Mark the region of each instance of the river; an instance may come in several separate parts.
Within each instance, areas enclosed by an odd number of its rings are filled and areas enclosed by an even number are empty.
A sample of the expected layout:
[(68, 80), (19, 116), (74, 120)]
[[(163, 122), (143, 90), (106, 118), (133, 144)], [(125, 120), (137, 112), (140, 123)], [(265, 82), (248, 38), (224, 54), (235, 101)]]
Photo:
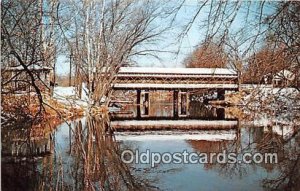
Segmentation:
[[(287, 118), (284, 123), (276, 118), (249, 118), (257, 113), (248, 113), (247, 119), (236, 116), (231, 108), (218, 108), (197, 102), (191, 102), (187, 115), (175, 119), (172, 115), (172, 103), (167, 101), (162, 102), (158, 101), (151, 103), (147, 116), (136, 117), (136, 105), (129, 104), (112, 112), (107, 116), (86, 117), (72, 121), (69, 126), (65, 123), (53, 127), (50, 122), (36, 126), (21, 125), (13, 128), (2, 128), (2, 190), (250, 190), (297, 190), (300, 186), (300, 157), (300, 137), (297, 130), (298, 126), (292, 124), (293, 119)], [(234, 163), (222, 162), (216, 160), (208, 161), (160, 161), (154, 164), (146, 158), (137, 158), (142, 154), (147, 155), (147, 152), (159, 154), (171, 155), (175, 153), (200, 153), (208, 155), (212, 153), (234, 153), (240, 157), (247, 153), (255, 154), (276, 153), (277, 157), (276, 163), (238, 161)], [(135, 160), (127, 164), (124, 160), (129, 158)], [(121, 155), (126, 151), (128, 155)], [(134, 155), (129, 155), (130, 150)]]

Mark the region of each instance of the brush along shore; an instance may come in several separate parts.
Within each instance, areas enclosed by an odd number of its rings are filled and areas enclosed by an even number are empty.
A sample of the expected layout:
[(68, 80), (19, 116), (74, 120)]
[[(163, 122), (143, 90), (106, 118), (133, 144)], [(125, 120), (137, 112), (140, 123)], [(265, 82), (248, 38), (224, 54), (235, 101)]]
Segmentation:
[(71, 120), (80, 117), (84, 115), (84, 108), (82, 107), (66, 103), (62, 103), (54, 99), (47, 95), (43, 95), (43, 104), (41, 105), (36, 95), (34, 94), (27, 95), (21, 94), (22, 95), (14, 94), (9, 95), (2, 95), (1, 105), (2, 109), (1, 113), (2, 121), (2, 125), (12, 125), (16, 123), (28, 123), (37, 124), (42, 122), (52, 120), (50, 121), (57, 122), (57, 121), (61, 122), (64, 120)]

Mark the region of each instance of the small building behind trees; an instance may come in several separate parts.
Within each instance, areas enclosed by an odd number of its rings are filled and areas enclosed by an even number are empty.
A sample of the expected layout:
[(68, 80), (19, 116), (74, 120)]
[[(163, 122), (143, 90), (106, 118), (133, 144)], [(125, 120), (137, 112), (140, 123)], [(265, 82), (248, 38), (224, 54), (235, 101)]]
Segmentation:
[(284, 87), (293, 85), (295, 80), (295, 74), (288, 70), (284, 69), (280, 71), (273, 76), (272, 82), (273, 86), (278, 87)]
[(51, 93), (53, 85), (54, 85), (52, 80), (53, 76), (53, 70), (51, 67), (35, 65), (28, 66), (28, 72), (23, 66), (19, 65), (20, 66), (15, 66), (7, 67), (2, 69), (2, 92), (5, 93), (17, 94), (20, 93), (26, 93), (35, 92), (35, 91), (32, 86), (32, 82), (30, 76), (30, 74), (34, 76), (35, 80), (35, 83), (43, 94), (47, 94)]

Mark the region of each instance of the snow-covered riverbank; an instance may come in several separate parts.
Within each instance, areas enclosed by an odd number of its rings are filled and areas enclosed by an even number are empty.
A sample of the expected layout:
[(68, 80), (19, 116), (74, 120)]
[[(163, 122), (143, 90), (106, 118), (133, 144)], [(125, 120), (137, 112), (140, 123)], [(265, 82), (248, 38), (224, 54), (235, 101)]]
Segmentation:
[(239, 92), (232, 93), (226, 95), (225, 102), (230, 104), (232, 105), (236, 105), (245, 106), (253, 108), (257, 107), (272, 108), (284, 107), (285, 108), (295, 108), (300, 107), (300, 93), (297, 89), (293, 88), (275, 88), (267, 86), (253, 86), (252, 88), (248, 87), (249, 88), (244, 88)]

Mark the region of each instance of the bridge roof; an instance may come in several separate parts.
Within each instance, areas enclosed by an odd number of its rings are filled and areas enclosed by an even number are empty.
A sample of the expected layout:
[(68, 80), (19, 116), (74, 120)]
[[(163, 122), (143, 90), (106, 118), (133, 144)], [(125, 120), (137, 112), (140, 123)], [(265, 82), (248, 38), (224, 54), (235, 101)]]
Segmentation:
[(119, 74), (125, 73), (129, 74), (188, 74), (192, 75), (194, 74), (215, 75), (237, 75), (237, 72), (231, 69), (221, 68), (166, 68), (148, 67), (121, 67), (119, 71)]

